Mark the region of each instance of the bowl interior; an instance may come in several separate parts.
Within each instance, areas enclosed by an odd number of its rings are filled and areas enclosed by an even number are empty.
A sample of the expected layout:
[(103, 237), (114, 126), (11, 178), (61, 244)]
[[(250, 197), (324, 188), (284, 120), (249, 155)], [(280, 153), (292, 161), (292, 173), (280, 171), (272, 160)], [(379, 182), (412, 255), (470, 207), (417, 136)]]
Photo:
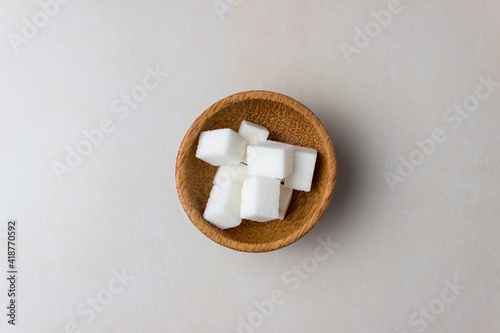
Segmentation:
[[(184, 208), (195, 225), (211, 239), (225, 246), (242, 251), (257, 252), (273, 250), (289, 244), (304, 235), (316, 223), (323, 213), (331, 198), (335, 181), (336, 167), (334, 152), (329, 136), (317, 118), (304, 106), (288, 97), (283, 96), (296, 103), (289, 105), (276, 100), (250, 97), (221, 107), (216, 104), (210, 108), (192, 125), (181, 146), (176, 167), (176, 177), (179, 195)], [(237, 132), (242, 119), (264, 126), (270, 131), (268, 139), (316, 149), (318, 153), (315, 171), (310, 192), (294, 191), (290, 205), (284, 220), (275, 220), (263, 223), (245, 220), (238, 227), (222, 230), (203, 219), (203, 214), (212, 186), (212, 181), (217, 168), (195, 157), (199, 134), (203, 131), (224, 128), (230, 128)], [(180, 159), (182, 150), (184, 155)]]

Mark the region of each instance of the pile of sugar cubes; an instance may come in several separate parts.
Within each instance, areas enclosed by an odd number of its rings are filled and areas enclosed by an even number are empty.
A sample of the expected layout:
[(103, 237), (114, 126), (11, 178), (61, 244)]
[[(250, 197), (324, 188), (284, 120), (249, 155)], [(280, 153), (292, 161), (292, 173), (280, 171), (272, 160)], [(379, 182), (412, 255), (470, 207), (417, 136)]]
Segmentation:
[(243, 120), (237, 133), (229, 128), (206, 131), (200, 134), (196, 153), (196, 157), (218, 168), (213, 180), (213, 186), (203, 215), (206, 220), (221, 229), (236, 227), (245, 219), (261, 222), (284, 218), (292, 197), (292, 190), (310, 191), (316, 161), (317, 153), (315, 149), (301, 147), (279, 142), (268, 140), (269, 132), (265, 127)]

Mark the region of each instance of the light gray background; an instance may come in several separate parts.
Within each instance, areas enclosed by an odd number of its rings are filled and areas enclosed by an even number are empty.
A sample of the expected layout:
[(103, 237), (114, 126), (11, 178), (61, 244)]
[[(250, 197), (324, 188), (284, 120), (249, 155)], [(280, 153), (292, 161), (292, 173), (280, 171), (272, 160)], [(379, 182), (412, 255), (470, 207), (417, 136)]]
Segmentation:
[[(500, 9), (494, 1), (411, 1), (402, 3), (378, 32), (372, 13), (388, 9), (389, 1), (232, 1), (231, 10), (219, 14), (211, 1), (84, 2), (76, 0), (47, 9), (54, 15), (40, 14), (42, 1), (0, 1), (0, 226), (0, 266), (6, 271), (6, 223), (10, 218), (18, 219), (18, 315), (16, 328), (6, 324), (7, 280), (0, 278), (0, 332), (62, 332), (69, 331), (94, 332), (237, 332), (240, 317), (256, 332), (494, 332), (500, 331), (499, 185), (500, 91), (498, 85), (461, 124), (445, 121), (447, 110), (473, 97), (484, 78), (500, 83)], [(263, 254), (247, 254), (229, 250), (209, 240), (188, 221), (179, 204), (174, 179), (175, 154), (186, 131), (199, 114), (219, 99), (234, 93), (254, 89), (272, 90), (291, 96), (309, 107), (322, 121), (330, 134), (338, 156), (338, 181), (331, 204), (318, 224), (301, 240), (281, 250)], [(427, 140), (438, 127), (447, 136), (419, 166), (391, 189), (385, 174), (398, 174), (399, 158), (420, 157), (415, 140)], [(59, 178), (54, 171), (54, 163), (66, 164), (68, 149), (75, 149), (86, 139), (82, 131), (97, 129), (108, 118), (113, 127), (80, 163)], [(127, 115), (113, 112), (112, 105), (124, 93), (139, 92), (149, 69), (170, 73)], [(282, 293), (281, 303), (259, 315), (256, 303), (269, 305), (273, 290)], [(369, 41), (356, 39), (357, 29), (373, 28)], [(336, 245), (331, 254), (316, 248), (329, 238)], [(341, 49), (358, 44), (358, 52), (346, 57)], [(91, 310), (92, 297), (107, 303)], [(30, 31), (25, 20), (43, 25)], [(303, 264), (310, 273), (293, 273)], [(121, 284), (114, 277), (122, 273), (127, 277)], [(328, 258), (319, 263), (315, 253)]]

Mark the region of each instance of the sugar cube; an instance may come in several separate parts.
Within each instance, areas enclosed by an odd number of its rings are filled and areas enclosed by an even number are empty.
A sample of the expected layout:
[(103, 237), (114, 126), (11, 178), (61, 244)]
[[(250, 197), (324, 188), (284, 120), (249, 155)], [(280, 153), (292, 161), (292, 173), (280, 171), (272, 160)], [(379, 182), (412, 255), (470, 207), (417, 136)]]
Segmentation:
[(317, 155), (317, 151), (314, 149), (304, 147), (294, 146), (294, 152), (293, 173), (285, 178), (284, 186), (294, 189), (302, 191), (310, 191), (311, 186), (314, 173), (315, 166)]
[(196, 157), (212, 165), (217, 166), (228, 164), (239, 164), (243, 156), (246, 144), (246, 140), (242, 136), (230, 129), (226, 128), (227, 129), (222, 129), (200, 132), (199, 140), (196, 153)]
[(269, 131), (264, 127), (248, 121), (243, 120), (240, 125), (238, 133), (246, 139), (249, 144), (253, 144), (264, 143), (268, 139)]
[(293, 189), (288, 188), (283, 185), (280, 184), (280, 189), (279, 210), (279, 219), (284, 219), (292, 197)]
[(221, 229), (225, 229), (235, 227), (241, 223), (240, 211), (241, 201), (241, 194), (242, 186), (230, 180), (222, 184), (217, 184), (213, 185), (204, 213), (203, 217), (208, 221)]
[(280, 183), (280, 181), (274, 178), (259, 176), (253, 176), (248, 178), (243, 182), (241, 194), (241, 218), (261, 222), (277, 219), (279, 216)]
[(219, 166), (213, 180), (213, 184), (221, 184), (226, 182), (230, 180), (238, 184), (242, 184), (245, 179), (249, 177), (247, 170), (247, 165), (241, 164), (227, 165)]
[(285, 178), (291, 174), (293, 170), (293, 166), (294, 150), (292, 145), (285, 144), (268, 141), (267, 142), (255, 145), (247, 145), (247, 159), (248, 173), (251, 175), (258, 175), (281, 179)]

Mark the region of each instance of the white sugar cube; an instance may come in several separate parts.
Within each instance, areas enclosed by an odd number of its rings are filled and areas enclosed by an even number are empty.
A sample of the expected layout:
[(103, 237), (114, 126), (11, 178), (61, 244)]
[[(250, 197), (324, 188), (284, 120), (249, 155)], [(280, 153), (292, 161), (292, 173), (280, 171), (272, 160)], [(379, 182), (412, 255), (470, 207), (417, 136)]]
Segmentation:
[(294, 189), (302, 191), (310, 191), (311, 186), (314, 173), (315, 166), (317, 155), (317, 151), (314, 149), (304, 147), (294, 146), (294, 152), (293, 173), (289, 176), (285, 178), (284, 186)]
[(292, 174), (293, 168), (294, 149), (292, 145), (285, 144), (268, 141), (261, 144), (247, 146), (247, 159), (248, 173), (251, 175), (258, 175), (281, 179), (282, 179)]
[(293, 190), (282, 185), (280, 185), (280, 189), (279, 210), (279, 216), (278, 218), (283, 220), (285, 218), (286, 212), (288, 208), (291, 201)]
[(279, 218), (280, 181), (277, 179), (260, 176), (253, 176), (246, 179), (243, 183), (241, 195), (241, 218), (261, 222), (265, 222)]
[(213, 184), (222, 184), (230, 180), (238, 184), (242, 184), (244, 180), (249, 177), (247, 170), (247, 165), (241, 164), (227, 165), (219, 166), (213, 180)]
[(209, 222), (221, 229), (225, 229), (238, 226), (241, 222), (240, 212), (241, 202), (241, 194), (242, 186), (229, 180), (223, 184), (217, 184), (213, 185), (203, 216)]
[(220, 129), (208, 131), (200, 133), (199, 140), (196, 153), (196, 157), (212, 165), (217, 166), (229, 164), (239, 164), (243, 156), (246, 144), (246, 140), (242, 136), (230, 129), (226, 128), (227, 129)]
[(293, 148), (294, 146), (290, 144), (282, 142), (271, 140), (266, 140), (266, 143), (269, 143), (274, 144), (278, 146), (291, 147)]
[(256, 124), (245, 120), (243, 120), (240, 125), (238, 133), (246, 139), (249, 144), (255, 144), (262, 143), (266, 142), (269, 132), (265, 127)]

